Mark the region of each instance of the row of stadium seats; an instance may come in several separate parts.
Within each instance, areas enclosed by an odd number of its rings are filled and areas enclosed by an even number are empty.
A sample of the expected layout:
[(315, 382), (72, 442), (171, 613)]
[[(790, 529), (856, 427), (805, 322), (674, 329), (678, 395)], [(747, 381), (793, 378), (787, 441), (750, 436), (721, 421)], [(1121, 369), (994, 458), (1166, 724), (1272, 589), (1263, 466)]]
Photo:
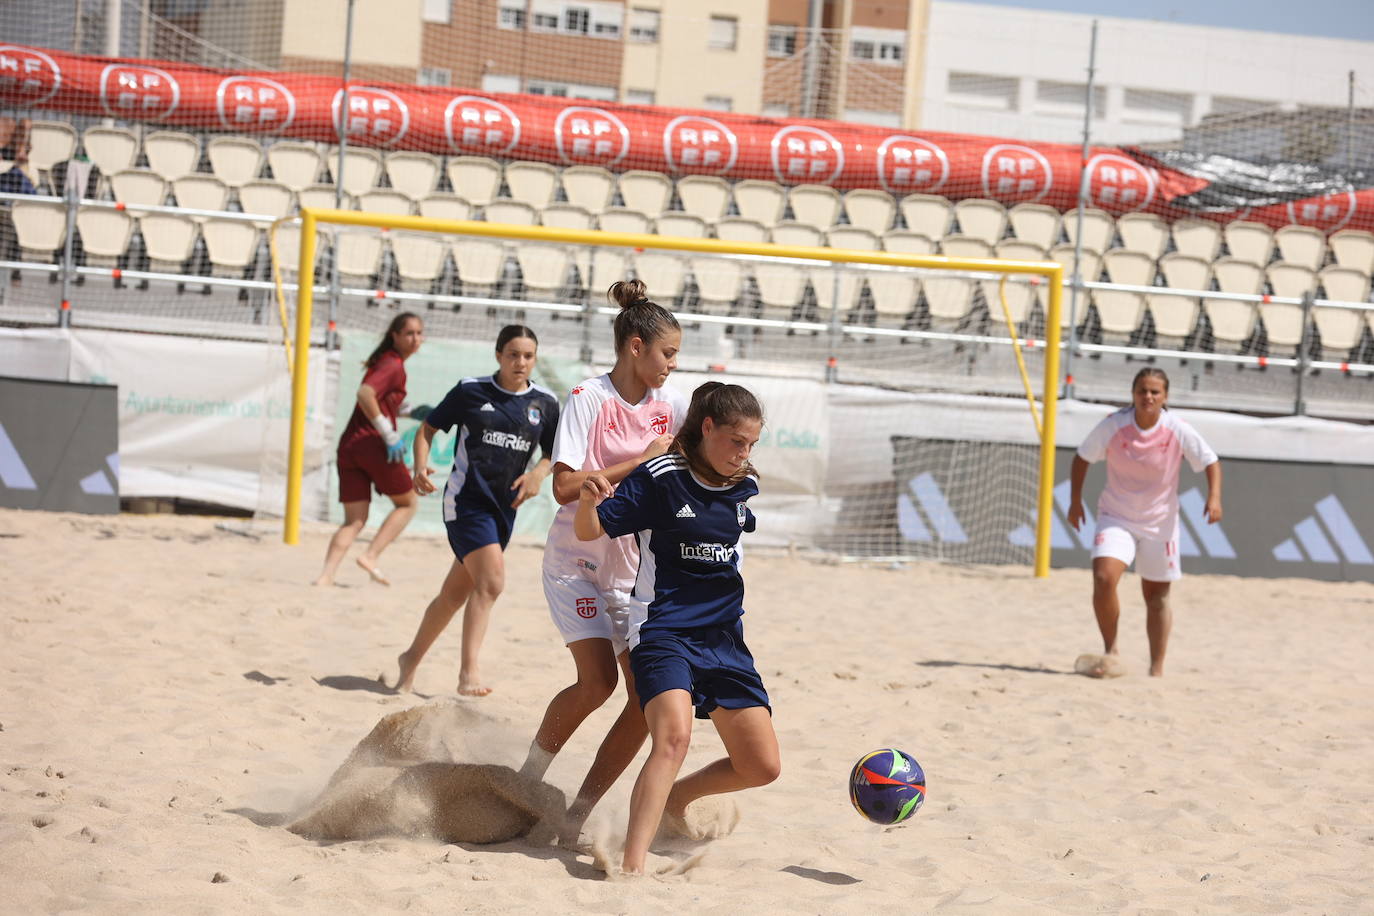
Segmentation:
[[(344, 207), (383, 212), (471, 219), (484, 212), (488, 221), (609, 229), (601, 218), (607, 210), (635, 211), (655, 221), (666, 213), (696, 217), (708, 228), (703, 232), (682, 221), (686, 235), (703, 235), (733, 215), (770, 229), (782, 222), (801, 224), (825, 231), (837, 226), (855, 226), (879, 235), (900, 227), (936, 239), (957, 235), (980, 239), (992, 247), (1011, 237), (1047, 249), (1076, 240), (1079, 213), (1031, 203), (1007, 207), (997, 201), (975, 198), (953, 201), (938, 195), (912, 194), (899, 199), (880, 190), (862, 189), (843, 193), (822, 185), (785, 186), (764, 180), (727, 181), (711, 176), (679, 177), (639, 170), (617, 174), (592, 166), (556, 167), (545, 163), (458, 156), (445, 159), (427, 153), (349, 148), (343, 170)], [(156, 130), (143, 137), (120, 127), (92, 126), (80, 134), (66, 122), (34, 122), (31, 165), (42, 173), (82, 148), (107, 178), (105, 190), (117, 201), (145, 204), (174, 201), (180, 206), (217, 211), (235, 204), (243, 211), (277, 217), (291, 214), (297, 206), (334, 207), (335, 186), (320, 179), (339, 174), (339, 149), (312, 143), (280, 140), (265, 147), (256, 139), (238, 135), (212, 136), (203, 144), (195, 134)], [(1328, 237), (1314, 228), (1290, 224), (1277, 230), (1249, 220), (1223, 224), (1185, 218), (1172, 224), (1153, 214), (1131, 213), (1116, 217), (1097, 208), (1082, 212), (1083, 249), (1101, 254), (1121, 247), (1157, 258), (1173, 251), (1213, 261), (1222, 256), (1264, 267), (1277, 260), (1318, 270), (1330, 263), (1374, 274), (1374, 233), (1344, 229)], [(590, 220), (567, 208), (586, 210)]]
[[(836, 301), (846, 318), (890, 326), (956, 330), (978, 320), (996, 334), (1003, 327), (998, 282), (892, 270), (853, 271), (778, 262), (751, 265), (735, 260), (653, 251), (634, 256), (620, 249), (573, 250), (557, 246), (472, 238), (461, 239), (344, 228), (333, 252), (344, 286), (368, 289), (389, 288), (422, 294), (507, 295), (580, 302), (585, 289), (634, 270), (651, 280), (656, 295), (707, 312), (738, 315), (741, 301), (753, 297), (766, 317), (789, 318), (809, 307), (825, 315)], [(78, 210), (76, 225), (85, 265), (239, 279), (269, 277), (261, 227), (246, 219), (161, 212), (134, 217), (126, 210), (86, 205)], [(1180, 347), (1195, 339), (1204, 316), (1215, 349), (1247, 351), (1262, 325), (1270, 352), (1296, 349), (1305, 338), (1301, 306), (1097, 288), (1083, 301), (1093, 306), (1094, 328), (1104, 342), (1135, 344), (1146, 327), (1155, 346)], [(1309, 291), (1324, 299), (1364, 303), (1370, 297), (1370, 278), (1353, 269), (1334, 264), (1319, 271), (1280, 261), (1263, 268), (1233, 257), (1209, 261), (1176, 251), (1155, 259), (1128, 248), (1085, 257), (1084, 278), (1113, 284), (1299, 298)], [(908, 230), (890, 230), (882, 236), (850, 225), (823, 232), (801, 223), (781, 224), (768, 233), (755, 221), (725, 217), (715, 227), (722, 237), (800, 245), (964, 257), (1073, 262), (1073, 245), (1061, 244), (1048, 251), (1018, 239), (1004, 239), (994, 247), (974, 237), (955, 235), (936, 240)], [(12, 218), (24, 260), (53, 263), (65, 241), (65, 206), (54, 201), (25, 200), (14, 203)], [(1325, 350), (1341, 357), (1361, 346), (1366, 325), (1374, 330), (1374, 312), (1317, 306), (1307, 331), (1318, 336)], [(1005, 291), (1011, 321), (1024, 331), (1045, 305), (1039, 287), (1011, 282)], [(664, 234), (681, 235), (704, 231), (704, 220), (666, 213), (655, 226)], [(278, 253), (283, 266), (297, 263), (300, 227), (289, 225), (278, 230)], [(328, 255), (329, 242), (322, 233), (319, 248)], [(625, 219), (648, 219), (628, 210)]]

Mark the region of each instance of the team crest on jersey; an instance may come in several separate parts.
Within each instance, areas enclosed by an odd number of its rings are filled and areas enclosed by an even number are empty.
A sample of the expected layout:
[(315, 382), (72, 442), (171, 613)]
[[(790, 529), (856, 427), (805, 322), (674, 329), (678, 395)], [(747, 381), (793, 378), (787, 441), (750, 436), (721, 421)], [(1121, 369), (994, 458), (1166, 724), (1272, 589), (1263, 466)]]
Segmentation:
[(745, 504), (741, 502), (736, 504), (737, 516), (737, 520), (740, 527), (744, 528), (747, 520)]
[(531, 425), (538, 425), (542, 418), (542, 413), (539, 407), (535, 406), (530, 406), (527, 411), (527, 418)]
[(667, 414), (659, 414), (650, 418), (650, 428), (655, 435), (664, 435), (668, 430), (669, 419)]

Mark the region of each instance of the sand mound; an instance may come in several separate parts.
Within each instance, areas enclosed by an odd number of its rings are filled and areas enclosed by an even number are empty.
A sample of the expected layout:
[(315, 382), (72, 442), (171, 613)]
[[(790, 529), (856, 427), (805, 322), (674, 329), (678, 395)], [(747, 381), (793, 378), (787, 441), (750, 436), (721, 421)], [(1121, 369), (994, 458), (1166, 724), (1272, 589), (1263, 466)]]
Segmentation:
[(453, 702), (415, 707), (384, 717), (355, 748), (305, 814), (287, 828), (315, 840), (358, 840), (390, 835), (427, 836), (446, 842), (498, 843), (526, 835), (541, 819), (564, 812), (564, 797), (560, 791), (544, 783), (524, 778), (508, 767), (464, 761), (481, 742), (473, 738), (481, 723), (479, 717)]

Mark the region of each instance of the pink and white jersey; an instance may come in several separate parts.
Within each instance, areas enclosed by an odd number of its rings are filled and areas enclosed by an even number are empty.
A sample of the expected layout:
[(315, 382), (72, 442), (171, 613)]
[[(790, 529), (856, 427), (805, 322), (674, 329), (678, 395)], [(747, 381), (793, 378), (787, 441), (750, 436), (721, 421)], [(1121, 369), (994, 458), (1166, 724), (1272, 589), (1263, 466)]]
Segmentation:
[(1098, 503), (1098, 514), (1115, 520), (1137, 537), (1152, 540), (1167, 540), (1173, 536), (1177, 527), (1178, 507), (1178, 482), (1182, 460), (1185, 456), (1193, 470), (1199, 472), (1219, 459), (1194, 428), (1168, 411), (1162, 413), (1159, 421), (1147, 431), (1135, 423), (1133, 405), (1106, 416), (1092, 431), (1077, 451), (1078, 456), (1091, 463), (1107, 459), (1107, 482)]
[[(603, 469), (639, 457), (654, 438), (665, 433), (676, 434), (685, 418), (689, 402), (681, 393), (667, 386), (649, 390), (643, 400), (634, 406), (623, 400), (606, 374), (587, 380), (573, 388), (562, 411), (551, 460), (579, 471)], [(549, 574), (577, 576), (594, 580), (602, 591), (631, 591), (638, 567), (638, 545), (633, 535), (586, 542), (578, 540), (572, 526), (577, 507), (577, 500), (560, 507), (550, 528), (544, 555), (544, 569)]]

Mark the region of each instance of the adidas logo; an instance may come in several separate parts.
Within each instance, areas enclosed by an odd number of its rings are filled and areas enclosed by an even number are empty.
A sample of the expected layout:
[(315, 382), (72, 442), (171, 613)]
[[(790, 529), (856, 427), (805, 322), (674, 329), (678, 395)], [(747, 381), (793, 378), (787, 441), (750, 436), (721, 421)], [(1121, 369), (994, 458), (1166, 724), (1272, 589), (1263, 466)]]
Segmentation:
[(676, 518), (695, 518), (696, 516), (694, 512), (688, 504), (684, 504), (680, 510), (676, 514)]
[[(898, 524), (901, 535), (908, 541), (929, 542), (937, 539), (944, 543), (967, 543), (970, 539), (950, 507), (946, 498), (931, 474), (927, 472), (919, 475), (908, 482), (907, 491), (898, 495)], [(921, 512), (917, 511), (918, 504)]]
[(1337, 498), (1333, 493), (1314, 505), (1315, 516), (1309, 516), (1294, 526), (1294, 537), (1286, 539), (1272, 549), (1273, 558), (1282, 562), (1309, 562), (1325, 564), (1339, 563), (1341, 555), (1351, 564), (1374, 564), (1374, 556)]
[(490, 402), (486, 402), (479, 410), (483, 412), (491, 411), (495, 411), (494, 406)]
[[(1205, 498), (1199, 488), (1193, 487), (1179, 496), (1179, 554), (1185, 557), (1205, 556), (1222, 559), (1237, 559), (1237, 554), (1220, 524), (1210, 525), (1204, 521)], [(1057, 511), (1052, 518), (1051, 547), (1058, 550), (1092, 550), (1096, 526), (1092, 512), (1085, 505), (1084, 520), (1081, 528), (1075, 531), (1066, 523), (1072, 484), (1065, 480), (1054, 488), (1054, 500)], [(1036, 541), (1032, 525), (1022, 525), (1008, 534), (1008, 540), (1016, 546), (1033, 547)]]

